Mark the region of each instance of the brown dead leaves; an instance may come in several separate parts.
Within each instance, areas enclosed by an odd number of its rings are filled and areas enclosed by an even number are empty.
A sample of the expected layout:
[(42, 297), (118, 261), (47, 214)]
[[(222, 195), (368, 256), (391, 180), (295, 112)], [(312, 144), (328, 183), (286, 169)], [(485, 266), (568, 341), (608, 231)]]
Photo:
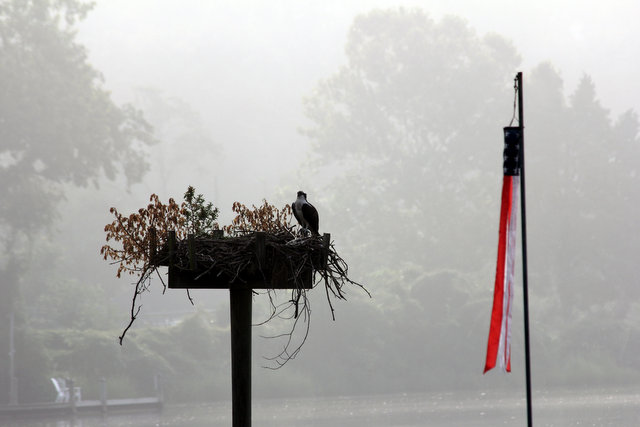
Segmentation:
[[(117, 209), (112, 207), (110, 211), (115, 217), (114, 221), (104, 227), (107, 242), (116, 242), (103, 245), (100, 252), (105, 260), (109, 260), (118, 265), (116, 276), (120, 277), (123, 272), (130, 274), (138, 274), (147, 270), (149, 266), (149, 247), (151, 243), (150, 228), (156, 228), (157, 246), (161, 247), (166, 241), (168, 231), (175, 230), (177, 239), (185, 239), (188, 232), (193, 232), (192, 219), (195, 208), (186, 201), (179, 205), (171, 197), (167, 204), (162, 203), (156, 194), (151, 194), (149, 205), (127, 216), (120, 213)], [(286, 204), (281, 210), (265, 201), (258, 208), (254, 205), (250, 208), (238, 202), (234, 203), (232, 209), (237, 215), (229, 226), (222, 227), (228, 236), (239, 236), (258, 231), (274, 233), (285, 231), (290, 232), (292, 228), (291, 223), (292, 214), (291, 207)], [(211, 210), (214, 220), (218, 212)], [(201, 206), (205, 201), (199, 201)], [(217, 223), (213, 223), (217, 229)]]
[(251, 209), (238, 202), (234, 202), (232, 209), (237, 215), (233, 220), (231, 225), (223, 227), (226, 234), (232, 236), (242, 235), (258, 231), (273, 233), (285, 231), (291, 232), (291, 224), (292, 213), (291, 206), (287, 204), (281, 210), (263, 199), (263, 204), (257, 208), (254, 204)]
[(175, 230), (178, 238), (184, 238), (186, 234), (184, 206), (178, 204), (170, 197), (168, 204), (163, 204), (156, 194), (151, 194), (149, 203), (146, 208), (142, 208), (128, 216), (124, 216), (113, 207), (109, 210), (115, 216), (115, 220), (104, 227), (107, 242), (113, 241), (119, 244), (115, 247), (106, 243), (100, 250), (105, 260), (111, 259), (114, 264), (118, 264), (117, 277), (120, 277), (123, 272), (134, 274), (144, 271), (148, 264), (148, 259), (150, 240), (149, 228), (156, 228), (159, 246), (165, 241), (168, 230)]

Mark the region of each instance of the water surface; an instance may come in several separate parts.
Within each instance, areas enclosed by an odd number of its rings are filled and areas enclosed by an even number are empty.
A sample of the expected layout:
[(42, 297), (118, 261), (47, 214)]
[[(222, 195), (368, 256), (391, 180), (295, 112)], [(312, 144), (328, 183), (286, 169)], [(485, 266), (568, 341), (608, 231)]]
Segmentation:
[[(257, 427), (336, 427), (406, 427), (471, 426), (475, 427), (526, 426), (526, 402), (524, 397), (504, 392), (463, 392), (459, 393), (437, 393), (360, 396), (344, 396), (313, 398), (256, 399), (253, 404), (253, 425)], [(575, 393), (566, 391), (544, 392), (534, 392), (534, 426), (589, 426), (634, 427), (640, 425), (640, 393), (630, 389), (617, 389)], [(167, 405), (161, 413), (120, 415), (104, 417), (78, 418), (74, 420), (44, 420), (16, 421), (0, 424), (7, 427), (225, 427), (231, 426), (231, 402), (225, 401), (204, 404)]]

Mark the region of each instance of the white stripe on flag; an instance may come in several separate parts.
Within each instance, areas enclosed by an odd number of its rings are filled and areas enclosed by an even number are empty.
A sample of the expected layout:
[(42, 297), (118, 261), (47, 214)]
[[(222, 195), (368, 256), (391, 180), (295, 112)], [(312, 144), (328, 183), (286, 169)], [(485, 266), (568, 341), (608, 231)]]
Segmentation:
[(514, 292), (515, 263), (516, 251), (517, 208), (520, 176), (513, 176), (511, 181), (512, 189), (512, 193), (510, 215), (507, 227), (507, 242), (504, 279), (503, 310), (502, 322), (498, 355), (498, 366), (505, 372), (510, 372), (511, 331), (512, 317), (512, 311)]

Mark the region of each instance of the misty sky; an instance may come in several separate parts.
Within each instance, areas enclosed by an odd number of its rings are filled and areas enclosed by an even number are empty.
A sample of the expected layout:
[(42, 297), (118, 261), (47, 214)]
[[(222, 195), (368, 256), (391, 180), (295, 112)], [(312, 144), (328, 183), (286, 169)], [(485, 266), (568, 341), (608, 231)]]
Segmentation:
[[(496, 0), (475, 1), (471, 0), (402, 1), (398, 0), (316, 1), (214, 1), (110, 0), (100, 2), (83, 25), (78, 38), (89, 46), (91, 61), (105, 73), (110, 87), (119, 95), (135, 84), (157, 84), (177, 86), (170, 76), (182, 69), (186, 76), (192, 76), (194, 70), (212, 62), (221, 67), (232, 69), (249, 61), (267, 67), (278, 60), (303, 70), (316, 69), (306, 78), (312, 81), (334, 70), (334, 63), (341, 60), (346, 33), (355, 15), (376, 8), (386, 8), (400, 6), (421, 8), (437, 19), (446, 13), (464, 17), (479, 33), (496, 32), (511, 39), (522, 54), (525, 69), (541, 61), (549, 60), (558, 67), (570, 88), (584, 72), (593, 76), (604, 104), (619, 112), (639, 105), (640, 85), (634, 82), (639, 70), (640, 36), (637, 19), (640, 15), (640, 3), (634, 0), (592, 1), (564, 1), (542, 0), (529, 2)], [(204, 82), (190, 81), (188, 86)], [(256, 80), (261, 81), (260, 73), (256, 73)]]
[[(377, 8), (420, 7), (436, 20), (447, 14), (462, 16), (480, 34), (495, 32), (511, 39), (522, 56), (524, 73), (539, 63), (548, 60), (556, 66), (564, 80), (566, 93), (570, 93), (584, 72), (593, 77), (601, 103), (616, 115), (630, 108), (640, 111), (640, 87), (636, 76), (640, 74), (640, 29), (635, 22), (640, 15), (640, 3), (634, 0), (594, 1), (571, 1), (541, 0), (526, 2), (491, 0), (390, 1), (386, 0), (258, 1), (208, 1), (110, 0), (100, 1), (80, 28), (78, 40), (87, 46), (91, 63), (104, 74), (108, 86), (117, 102), (134, 101), (134, 90), (143, 86), (159, 89), (168, 96), (181, 98), (201, 115), (214, 141), (222, 146), (222, 157), (211, 163), (217, 184), (199, 184), (199, 178), (187, 176), (170, 189), (173, 195), (179, 194), (190, 183), (208, 193), (214, 192), (223, 210), (223, 218), (233, 200), (255, 203), (270, 195), (282, 183), (285, 173), (299, 170), (295, 163), (304, 161), (308, 145), (297, 129), (305, 124), (302, 112), (302, 97), (310, 95), (318, 80), (329, 77), (343, 63), (346, 35), (355, 15)], [(228, 175), (236, 173), (243, 166), (252, 176), (241, 178), (236, 187), (229, 187)], [(296, 183), (310, 194), (314, 192), (314, 184), (299, 178)]]

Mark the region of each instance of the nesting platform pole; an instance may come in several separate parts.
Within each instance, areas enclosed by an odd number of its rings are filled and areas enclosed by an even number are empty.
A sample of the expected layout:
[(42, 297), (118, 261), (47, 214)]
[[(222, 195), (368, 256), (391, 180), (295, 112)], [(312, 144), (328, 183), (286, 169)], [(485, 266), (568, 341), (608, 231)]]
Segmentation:
[[(169, 267), (168, 287), (180, 289), (229, 289), (230, 299), (231, 350), (232, 364), (232, 427), (251, 427), (251, 397), (252, 295), (254, 289), (310, 289), (313, 285), (313, 272), (310, 267), (305, 269), (294, 279), (287, 270), (275, 265), (277, 261), (267, 255), (266, 232), (255, 232), (254, 260), (247, 272), (233, 277), (197, 265), (195, 254), (197, 243), (193, 236), (187, 238), (188, 268), (176, 265), (176, 252), (177, 244), (175, 232), (170, 231), (167, 240), (168, 259), (158, 264)], [(330, 234), (323, 234), (323, 258), (319, 265), (325, 268), (330, 239)], [(150, 259), (153, 261), (157, 251), (154, 231), (150, 246)]]
[(252, 337), (251, 329), (252, 317), (252, 289), (230, 289), (230, 309), (232, 370), (232, 401), (233, 407), (232, 411), (233, 427), (240, 427), (251, 426), (251, 381), (252, 375), (251, 371)]

